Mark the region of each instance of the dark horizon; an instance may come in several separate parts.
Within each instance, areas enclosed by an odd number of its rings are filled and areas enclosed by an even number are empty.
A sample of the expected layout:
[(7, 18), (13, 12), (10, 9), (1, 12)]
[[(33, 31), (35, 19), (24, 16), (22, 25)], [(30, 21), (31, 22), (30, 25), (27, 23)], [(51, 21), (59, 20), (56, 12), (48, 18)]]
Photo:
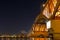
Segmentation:
[(6, 0), (1, 0), (0, 3), (0, 33), (17, 33), (21, 31), (22, 30), (28, 31), (31, 27), (36, 17), (40, 12), (41, 8), (41, 4), (45, 2), (44, 0), (43, 1), (41, 0), (19, 0), (21, 1), (17, 0), (10, 0), (4, 1)]

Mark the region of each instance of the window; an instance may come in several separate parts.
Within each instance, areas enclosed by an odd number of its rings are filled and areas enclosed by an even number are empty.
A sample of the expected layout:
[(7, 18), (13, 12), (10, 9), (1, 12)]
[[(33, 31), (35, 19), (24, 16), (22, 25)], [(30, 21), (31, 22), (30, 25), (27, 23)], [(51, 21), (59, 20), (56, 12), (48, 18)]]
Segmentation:
[(49, 21), (46, 23), (46, 24), (48, 30), (51, 26), (51, 21)]

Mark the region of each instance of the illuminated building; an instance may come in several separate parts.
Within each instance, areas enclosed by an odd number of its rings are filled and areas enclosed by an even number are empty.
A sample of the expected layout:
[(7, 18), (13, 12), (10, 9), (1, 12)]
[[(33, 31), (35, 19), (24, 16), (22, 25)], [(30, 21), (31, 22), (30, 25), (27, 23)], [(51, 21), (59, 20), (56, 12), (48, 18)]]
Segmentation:
[[(43, 6), (42, 10), (38, 16), (36, 18), (34, 22), (34, 24), (33, 24), (31, 29), (27, 35), (27, 37), (28, 37), (32, 40), (50, 40), (50, 39), (46, 37), (50, 37), (49, 33), (52, 33), (55, 40), (56, 38), (58, 40), (60, 37), (60, 33), (59, 35), (60, 31), (60, 0), (47, 0), (45, 4), (43, 4)], [(21, 35), (23, 38), (24, 36), (24, 34), (16, 36), (15, 35), (9, 36), (8, 37), (12, 38), (14, 40), (18, 37), (19, 39), (20, 40)], [(1, 37), (0, 35), (0, 38), (3, 38), (0, 40), (4, 40), (3, 36), (4, 37), (8, 38), (7, 37), (2, 35)], [(53, 31), (51, 29), (52, 27)], [(9, 38), (7, 39), (8, 40), (9, 40)]]
[[(43, 8), (39, 15), (37, 16), (31, 30), (29, 34), (29, 36), (33, 36), (32, 40), (38, 40), (42, 39), (40, 40), (45, 40), (47, 35), (48, 36), (49, 36), (48, 33), (50, 32), (48, 32), (51, 27), (53, 30), (54, 38), (57, 37), (58, 37), (59, 39), (60, 34), (57, 33), (60, 33), (59, 29), (60, 31), (60, 5), (59, 7), (60, 3), (60, 0), (47, 0), (45, 4), (43, 4)], [(42, 38), (40, 38), (41, 35), (45, 37), (45, 38), (40, 39)], [(59, 36), (57, 36), (58, 34)], [(52, 31), (51, 30), (51, 32), (52, 32)], [(39, 37), (38, 38), (38, 36), (39, 36)]]

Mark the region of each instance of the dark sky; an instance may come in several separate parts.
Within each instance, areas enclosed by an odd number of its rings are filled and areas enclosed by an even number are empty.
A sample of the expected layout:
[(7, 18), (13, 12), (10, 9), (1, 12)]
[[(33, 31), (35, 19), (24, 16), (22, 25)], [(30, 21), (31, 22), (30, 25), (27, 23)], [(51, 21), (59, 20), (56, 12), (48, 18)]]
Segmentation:
[(0, 33), (17, 33), (21, 31), (22, 30), (26, 30), (26, 31), (30, 29), (34, 21), (36, 16), (39, 14), (41, 7), (40, 7), (43, 2), (44, 4), (44, 0), (1, 0), (0, 3)]

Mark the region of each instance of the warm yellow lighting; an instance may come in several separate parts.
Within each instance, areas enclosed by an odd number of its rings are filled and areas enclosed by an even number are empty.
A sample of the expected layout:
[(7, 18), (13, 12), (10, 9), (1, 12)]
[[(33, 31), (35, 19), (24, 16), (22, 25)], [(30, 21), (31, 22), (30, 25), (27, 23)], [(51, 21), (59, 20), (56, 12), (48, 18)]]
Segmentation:
[(39, 31), (40, 25), (41, 24), (35, 24), (37, 25), (33, 28), (35, 31)]
[(34, 31), (32, 31), (32, 34), (34, 34)]
[[(49, 0), (49, 3), (48, 3), (43, 11), (43, 15), (47, 17), (48, 18), (50, 18), (53, 14), (55, 6), (56, 8), (57, 0)], [(43, 8), (45, 5), (46, 4), (43, 4)]]
[(41, 25), (40, 30), (41, 31), (45, 31), (46, 27), (46, 25)]
[(60, 7), (59, 5), (58, 11), (60, 11)]
[(44, 10), (43, 13), (43, 15), (47, 17), (48, 18), (49, 18), (48, 14), (49, 15), (48, 5), (47, 5)]
[(34, 40), (34, 38), (31, 39)]
[(39, 27), (35, 27), (35, 31), (39, 31)]
[(54, 8), (56, 6), (57, 2), (57, 0), (53, 0)]
[(60, 12), (57, 12), (55, 16), (60, 17)]
[[(49, 11), (49, 6), (47, 5), (43, 11), (43, 15), (47, 17), (48, 18), (52, 17), (50, 16), (53, 15), (54, 8), (52, 6), (52, 9), (51, 7)], [(52, 12), (49, 12), (50, 11)]]

